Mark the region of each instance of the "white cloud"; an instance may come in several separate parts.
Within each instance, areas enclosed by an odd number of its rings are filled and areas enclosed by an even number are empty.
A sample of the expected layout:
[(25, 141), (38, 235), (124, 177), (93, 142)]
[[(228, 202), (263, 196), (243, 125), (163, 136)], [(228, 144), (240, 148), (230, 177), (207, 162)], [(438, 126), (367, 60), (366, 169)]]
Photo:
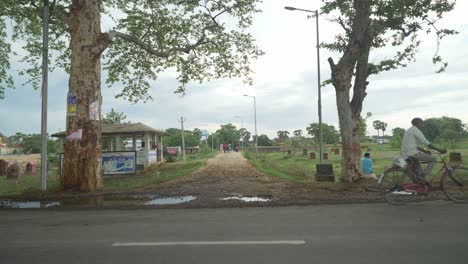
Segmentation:
[[(174, 69), (167, 70), (152, 86), (151, 93), (156, 100), (143, 104), (132, 104), (120, 99), (113, 98), (119, 91), (118, 86), (109, 90), (103, 83), (103, 109), (106, 113), (112, 108), (127, 115), (128, 120), (145, 123), (156, 128), (163, 129), (180, 126), (177, 120), (182, 116), (187, 117), (186, 128), (191, 129), (196, 127), (214, 132), (221, 124), (232, 123), (239, 127), (241, 121), (233, 116), (241, 116), (244, 126), (254, 133), (253, 99), (241, 95), (246, 94), (255, 95), (257, 100), (257, 113), (258, 133), (274, 137), (278, 130), (304, 129), (309, 123), (318, 122), (315, 19), (307, 19), (306, 13), (286, 11), (283, 7), (289, 5), (313, 10), (319, 7), (320, 1), (299, 0), (264, 1), (260, 7), (264, 11), (255, 17), (252, 32), (259, 46), (266, 51), (266, 55), (253, 63), (254, 75), (254, 86), (249, 86), (237, 79), (224, 79), (202, 84), (190, 84), (184, 97), (173, 93), (177, 86)], [(445, 26), (457, 29), (461, 34), (446, 37), (442, 43), (440, 53), (450, 63), (446, 73), (436, 75), (430, 58), (436, 50), (434, 38), (425, 37), (416, 62), (405, 68), (371, 77), (367, 96), (363, 105), (363, 113), (372, 112), (374, 116), (368, 121), (369, 132), (373, 134), (372, 121), (378, 119), (388, 123), (388, 132), (394, 127), (408, 127), (411, 119), (416, 116), (425, 118), (445, 115), (460, 118), (464, 123), (468, 122), (468, 76), (466, 72), (468, 65), (468, 52), (465, 48), (468, 38), (468, 18), (465, 13), (468, 8), (468, 1), (457, 1), (457, 8), (443, 20)], [(0, 102), (0, 131), (5, 134), (12, 134), (17, 131), (40, 132), (40, 92), (27, 87), (7, 91), (7, 98)], [(49, 85), (49, 129), (51, 133), (65, 128), (65, 113), (68, 76), (61, 72), (50, 74)], [(322, 89), (322, 102), (323, 122), (338, 125), (334, 87), (328, 86)], [(320, 41), (330, 41), (338, 30), (337, 26), (329, 22), (326, 17), (320, 17)], [(321, 49), (321, 79), (325, 81), (330, 75), (329, 66), (326, 59), (331, 56), (337, 61), (339, 56)], [(381, 59), (390, 56), (391, 49), (385, 49), (371, 54), (371, 59)]]

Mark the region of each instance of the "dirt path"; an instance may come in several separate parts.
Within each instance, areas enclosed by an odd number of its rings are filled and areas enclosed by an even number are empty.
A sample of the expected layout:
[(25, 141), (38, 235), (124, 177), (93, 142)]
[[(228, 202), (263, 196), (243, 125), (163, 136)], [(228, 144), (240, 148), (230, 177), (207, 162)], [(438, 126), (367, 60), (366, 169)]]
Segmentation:
[[(351, 199), (356, 202), (372, 200), (376, 198), (369, 197), (370, 193), (356, 193), (356, 190), (338, 190), (330, 184), (322, 184), (319, 186), (311, 181), (309, 182), (295, 182), (284, 180), (266, 175), (260, 172), (255, 168), (239, 153), (234, 152), (232, 153), (222, 153), (208, 160), (205, 166), (189, 175), (175, 179), (161, 184), (150, 190), (160, 197), (183, 196), (196, 196), (197, 199), (189, 203), (190, 207), (194, 206), (209, 207), (228, 206), (231, 204), (237, 206), (242, 202), (235, 200), (223, 200), (223, 198), (238, 196), (247, 197), (257, 197), (271, 199), (268, 205), (280, 205), (303, 204), (345, 201)], [(345, 197), (346, 194), (353, 194), (353, 197)]]

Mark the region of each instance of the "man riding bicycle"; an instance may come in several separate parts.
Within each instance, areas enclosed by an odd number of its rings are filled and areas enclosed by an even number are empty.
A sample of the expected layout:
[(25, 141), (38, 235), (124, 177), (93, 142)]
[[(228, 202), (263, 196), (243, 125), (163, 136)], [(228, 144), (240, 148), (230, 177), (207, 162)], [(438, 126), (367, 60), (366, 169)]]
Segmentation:
[(420, 118), (414, 118), (411, 122), (413, 126), (406, 131), (405, 131), (402, 142), (401, 151), (401, 156), (405, 158), (413, 158), (421, 162), (427, 162), (428, 164), (425, 170), (418, 176), (423, 178), (427, 175), (430, 175), (435, 164), (437, 160), (435, 157), (431, 156), (430, 151), (425, 150), (417, 145), (422, 144), (426, 146), (443, 154), (446, 153), (446, 149), (440, 149), (431, 144), (424, 136), (420, 129), (424, 126), (424, 121)]

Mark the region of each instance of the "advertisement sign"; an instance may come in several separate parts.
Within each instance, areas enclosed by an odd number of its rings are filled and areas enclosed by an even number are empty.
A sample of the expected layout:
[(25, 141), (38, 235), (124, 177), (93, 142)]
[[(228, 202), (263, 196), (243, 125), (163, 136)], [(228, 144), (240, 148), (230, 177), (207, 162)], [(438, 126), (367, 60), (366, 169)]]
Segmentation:
[(76, 140), (81, 140), (82, 138), (82, 129), (78, 129), (78, 130), (73, 132), (67, 136), (66, 135), (66, 139), (71, 141)]
[(90, 120), (100, 120), (99, 113), (100, 115), (99, 106), (99, 101), (95, 100), (97, 101), (93, 101), (89, 106), (89, 115)]
[(151, 164), (157, 162), (157, 151), (155, 150), (150, 150), (148, 153), (148, 158), (149, 164)]
[(147, 164), (146, 163), (147, 152), (145, 151), (137, 151), (137, 157), (136, 164), (143, 165)]
[(135, 152), (106, 152), (102, 153), (103, 169), (103, 175), (118, 174), (132, 174), (136, 172), (136, 158)]
[(167, 154), (173, 156), (178, 156), (180, 152), (181, 152), (180, 147), (166, 147)]
[(77, 99), (76, 95), (72, 93), (68, 93), (67, 100), (67, 115), (72, 116), (76, 115), (76, 111)]

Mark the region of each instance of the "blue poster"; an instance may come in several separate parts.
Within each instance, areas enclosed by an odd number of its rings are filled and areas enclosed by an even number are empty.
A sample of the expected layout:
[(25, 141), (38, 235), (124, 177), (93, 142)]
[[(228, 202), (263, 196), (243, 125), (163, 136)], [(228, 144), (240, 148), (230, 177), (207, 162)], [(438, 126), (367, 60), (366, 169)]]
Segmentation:
[(135, 152), (110, 152), (106, 153), (102, 153), (103, 169), (103, 175), (118, 174), (131, 174), (136, 172), (136, 156)]

